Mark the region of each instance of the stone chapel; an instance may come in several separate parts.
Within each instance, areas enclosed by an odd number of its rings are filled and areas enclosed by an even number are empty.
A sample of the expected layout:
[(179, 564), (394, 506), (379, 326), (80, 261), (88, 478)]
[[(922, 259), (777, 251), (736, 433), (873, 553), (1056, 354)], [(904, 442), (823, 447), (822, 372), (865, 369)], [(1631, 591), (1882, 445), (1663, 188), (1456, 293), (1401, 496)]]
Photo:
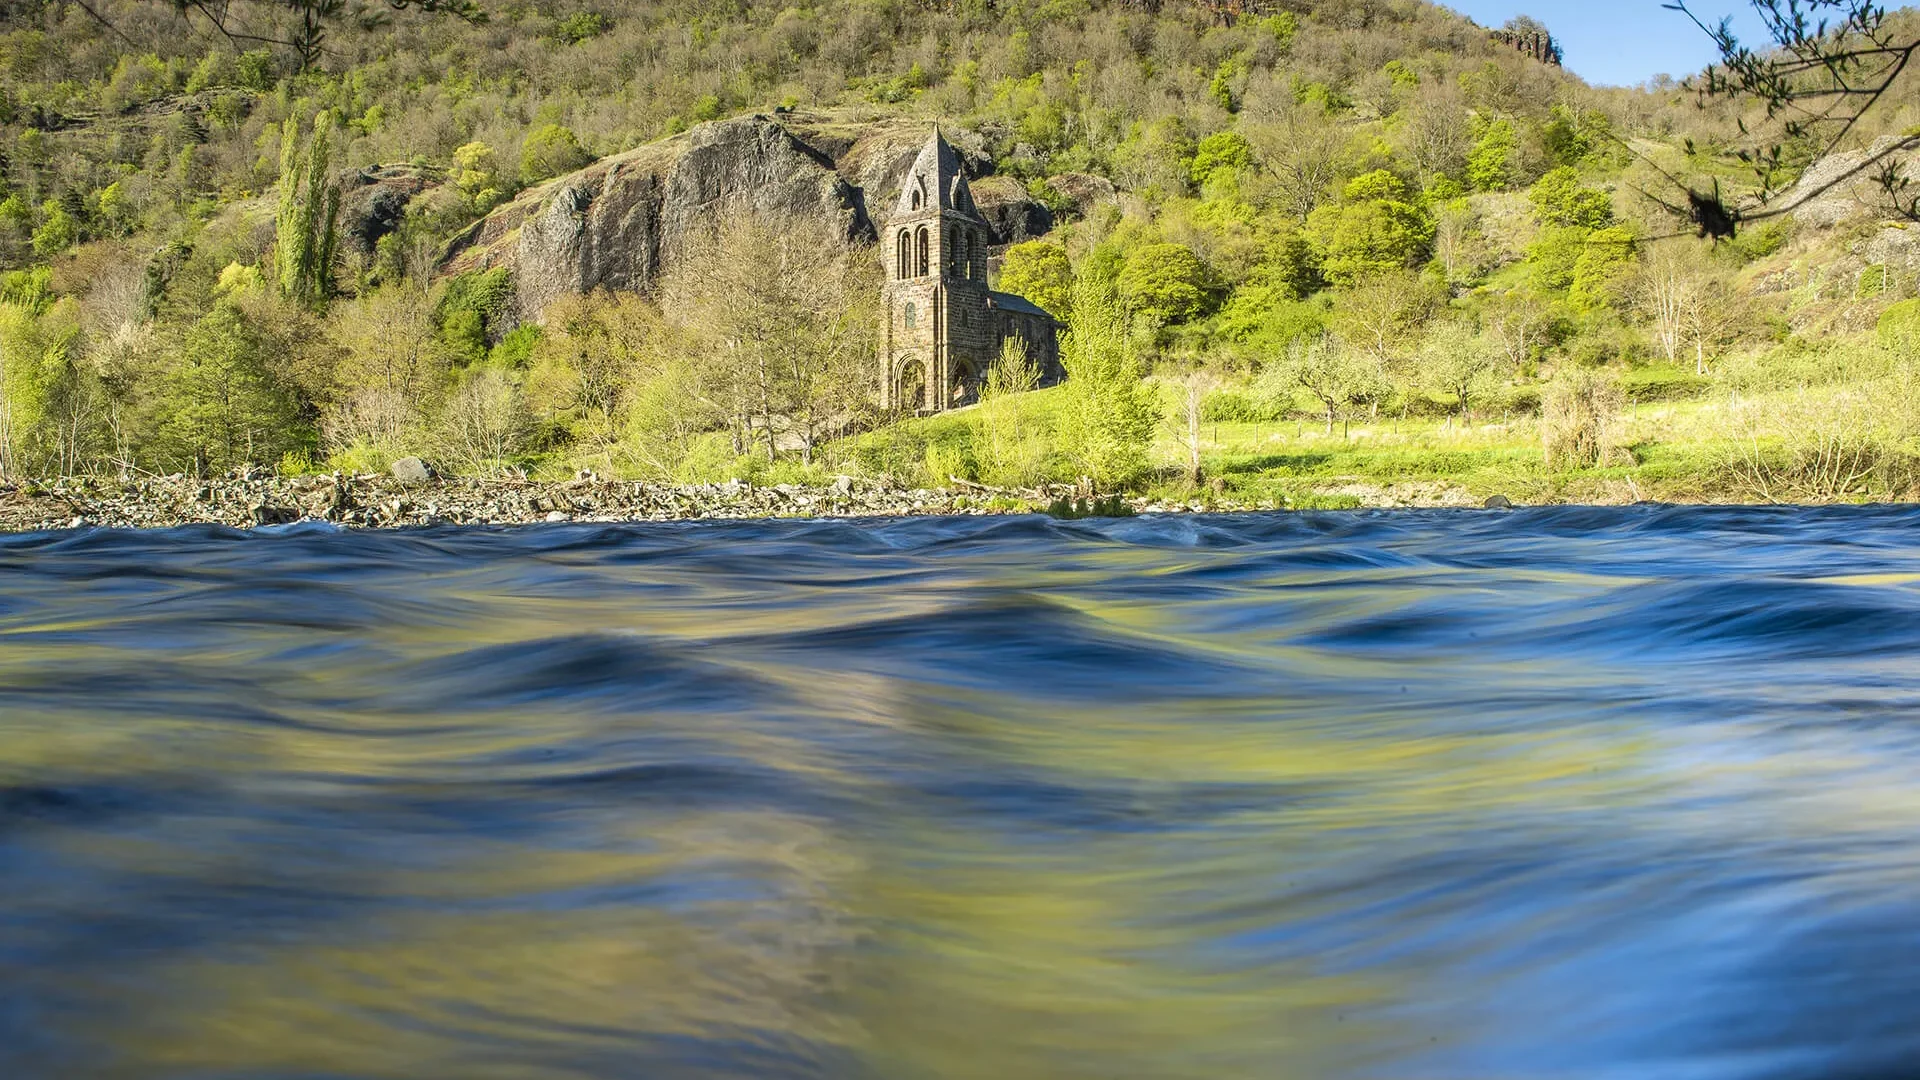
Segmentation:
[(1009, 338), (1023, 341), (1046, 386), (1063, 377), (1058, 355), (1056, 319), (1023, 297), (989, 289), (987, 275), (991, 229), (976, 210), (962, 158), (936, 129), (910, 168), (880, 246), (888, 271), (883, 297), (886, 321), (882, 336), (883, 406), (926, 414), (976, 403), (987, 371)]

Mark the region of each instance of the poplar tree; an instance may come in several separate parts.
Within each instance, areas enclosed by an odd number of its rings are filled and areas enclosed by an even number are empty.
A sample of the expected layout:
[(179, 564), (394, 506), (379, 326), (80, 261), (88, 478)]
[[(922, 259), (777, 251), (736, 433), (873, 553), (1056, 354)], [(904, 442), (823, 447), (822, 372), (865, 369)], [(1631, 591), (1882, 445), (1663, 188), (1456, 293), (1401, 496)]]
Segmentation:
[(289, 117), (283, 127), (275, 248), (276, 279), (282, 294), (308, 307), (322, 306), (331, 294), (331, 272), (335, 249), (340, 190), (329, 181), (330, 133), (334, 120), (332, 111), (323, 111), (315, 117), (314, 132), (302, 152), (298, 119)]

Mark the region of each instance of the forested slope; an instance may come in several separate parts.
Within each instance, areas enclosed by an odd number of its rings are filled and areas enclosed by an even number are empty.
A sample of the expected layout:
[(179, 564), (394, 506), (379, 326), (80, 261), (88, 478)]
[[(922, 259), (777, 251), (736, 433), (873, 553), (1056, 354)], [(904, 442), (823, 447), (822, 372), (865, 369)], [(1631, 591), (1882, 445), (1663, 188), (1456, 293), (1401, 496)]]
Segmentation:
[[(1106, 483), (1134, 484), (1183, 464), (1160, 452), (1110, 453), (1141, 430), (1083, 418), (1128, 411), (1196, 431), (1179, 413), (1250, 424), (1316, 416), (1323, 431), (1389, 416), (1513, 421), (1567, 395), (1678, 395), (1840, 382), (1879, 402), (1899, 374), (1899, 349), (1849, 339), (1884, 322), (1896, 342), (1920, 261), (1869, 190), (1832, 193), (1817, 221), (1783, 214), (1709, 247), (1661, 206), (1713, 182), (1736, 199), (1753, 181), (1728, 159), (1753, 111), (1662, 84), (1601, 90), (1443, 9), (1417, 0), (1209, 3), (484, 4), (468, 14), (342, 5), (302, 35), (302, 4), (232, 3), (224, 28), (164, 2), (8, 3), (0, 17), (0, 117), (7, 147), (0, 215), (0, 466), (10, 473), (221, 470), (242, 462), (363, 470), (415, 452), (468, 472), (523, 468), (725, 478), (888, 419), (868, 412), (874, 273), (856, 223), (809, 233), (807, 198), (729, 191), (725, 158), (688, 206), (738, 196), (749, 213), (608, 232), (619, 274), (520, 264), (500, 253), (564, 191), (630, 171), (666, 184), (688, 147), (760, 140), (794, 177), (811, 154), (829, 174), (820, 206), (885, 185), (900, 156), (936, 121), (966, 150), (1006, 247), (1000, 285), (1038, 300), (1120, 359), (1097, 369), (1159, 376), (1137, 394), (1038, 411), (1019, 454), (933, 443), (915, 429), (831, 445), (832, 466), (941, 482), (944, 473), (1013, 484), (1094, 472)], [(1904, 84), (1851, 137), (1861, 147), (1920, 118)], [(630, 236), (700, 251), (702, 273), (666, 274), (671, 258), (619, 248)], [(1601, 468), (1622, 449), (1604, 438), (1561, 455), (1550, 468)], [(1804, 168), (1814, 147), (1787, 141), (1785, 167)]]

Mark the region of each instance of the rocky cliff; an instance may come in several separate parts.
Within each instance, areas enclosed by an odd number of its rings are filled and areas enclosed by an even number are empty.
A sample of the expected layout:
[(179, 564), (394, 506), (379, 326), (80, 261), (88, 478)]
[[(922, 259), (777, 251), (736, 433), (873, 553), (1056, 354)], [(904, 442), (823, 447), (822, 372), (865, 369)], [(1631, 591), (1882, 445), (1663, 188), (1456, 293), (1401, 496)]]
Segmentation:
[[(442, 272), (454, 273), (505, 266), (514, 272), (517, 317), (530, 322), (560, 296), (601, 287), (646, 291), (685, 249), (688, 239), (731, 212), (792, 214), (823, 219), (849, 239), (874, 239), (876, 226), (869, 208), (889, 207), (927, 132), (924, 122), (801, 115), (754, 115), (700, 125), (684, 133), (616, 155), (522, 193), (455, 237), (442, 258)], [(1051, 215), (1016, 183), (993, 185), (979, 208), (1005, 244), (1038, 235), (1051, 225)], [(976, 177), (991, 171), (991, 163), (969, 133), (952, 134)]]

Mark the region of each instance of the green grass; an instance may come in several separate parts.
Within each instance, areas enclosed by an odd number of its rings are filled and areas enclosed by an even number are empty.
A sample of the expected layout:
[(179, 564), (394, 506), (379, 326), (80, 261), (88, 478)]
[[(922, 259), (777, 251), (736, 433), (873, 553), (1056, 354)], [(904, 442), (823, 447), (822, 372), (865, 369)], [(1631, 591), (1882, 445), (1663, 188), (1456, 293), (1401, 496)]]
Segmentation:
[[(1609, 441), (1615, 450), (1597, 467), (1568, 471), (1549, 469), (1542, 453), (1538, 418), (1488, 409), (1468, 425), (1433, 416), (1384, 417), (1325, 430), (1323, 421), (1305, 414), (1285, 419), (1206, 422), (1200, 426), (1201, 486), (1187, 480), (1188, 449), (1173, 394), (1150, 456), (1154, 471), (1131, 489), (1136, 493), (1186, 506), (1268, 506), (1307, 509), (1402, 503), (1476, 504), (1497, 493), (1518, 502), (1743, 501), (1756, 495), (1734, 475), (1748, 437), (1770, 447), (1791, 434), (1786, 430), (1839, 406), (1849, 386), (1740, 391), (1738, 406), (1725, 387), (1680, 368), (1657, 367), (1622, 373), (1623, 384), (1635, 387)], [(823, 446), (813, 466), (804, 468), (790, 455), (770, 467), (761, 453), (735, 459), (718, 433), (679, 479), (824, 484), (843, 473), (914, 487), (949, 488), (949, 476), (992, 485), (972, 456), (976, 413), (961, 411), (905, 419)], [(1048, 498), (1021, 494), (1042, 480), (1061, 484), (1076, 478), (1055, 452), (1036, 477), (996, 485), (1019, 490), (1009, 495), (977, 494), (983, 508), (1040, 511)], [(1021, 395), (1021, 420), (1043, 444), (1066, 399), (1062, 387)], [(1742, 426), (1741, 408), (1767, 426), (1758, 432)]]

